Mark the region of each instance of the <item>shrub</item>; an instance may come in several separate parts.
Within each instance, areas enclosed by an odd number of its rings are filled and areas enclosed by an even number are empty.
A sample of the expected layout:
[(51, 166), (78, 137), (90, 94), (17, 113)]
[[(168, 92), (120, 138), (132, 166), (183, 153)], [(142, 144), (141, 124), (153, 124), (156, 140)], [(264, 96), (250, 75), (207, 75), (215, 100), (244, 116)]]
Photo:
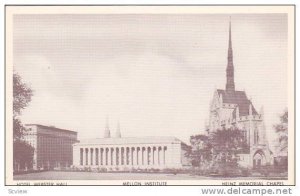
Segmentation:
[(101, 167), (99, 171), (103, 173), (105, 173), (109, 170), (107, 168), (103, 167), (102, 169)]
[(241, 175), (245, 177), (249, 176), (250, 174), (250, 170), (247, 168), (241, 168)]

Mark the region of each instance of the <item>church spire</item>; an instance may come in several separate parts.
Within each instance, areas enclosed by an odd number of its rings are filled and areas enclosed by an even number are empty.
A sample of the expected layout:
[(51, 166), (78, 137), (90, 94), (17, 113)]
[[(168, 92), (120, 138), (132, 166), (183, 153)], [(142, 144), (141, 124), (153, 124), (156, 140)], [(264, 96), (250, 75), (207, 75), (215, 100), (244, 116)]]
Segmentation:
[(230, 17), (229, 28), (229, 38), (228, 55), (227, 60), (226, 77), (227, 77), (226, 88), (227, 91), (234, 91), (235, 89), (234, 78), (234, 74), (233, 57), (232, 45), (231, 34), (231, 19)]
[(116, 133), (116, 137), (119, 138), (121, 138), (120, 123), (120, 122), (118, 121)]
[(106, 116), (106, 123), (105, 127), (104, 138), (110, 138), (110, 134), (109, 123), (109, 118), (110, 117)]

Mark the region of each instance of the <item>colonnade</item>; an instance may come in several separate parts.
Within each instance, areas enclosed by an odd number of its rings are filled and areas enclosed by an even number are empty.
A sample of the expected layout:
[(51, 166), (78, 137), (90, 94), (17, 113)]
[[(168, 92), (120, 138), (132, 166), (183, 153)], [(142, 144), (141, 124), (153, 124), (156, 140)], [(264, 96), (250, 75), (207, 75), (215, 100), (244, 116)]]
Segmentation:
[(116, 166), (154, 166), (152, 165), (159, 166), (163, 166), (166, 164), (167, 146), (154, 146), (150, 147), (90, 147), (80, 148), (80, 166), (101, 166), (105, 167)]

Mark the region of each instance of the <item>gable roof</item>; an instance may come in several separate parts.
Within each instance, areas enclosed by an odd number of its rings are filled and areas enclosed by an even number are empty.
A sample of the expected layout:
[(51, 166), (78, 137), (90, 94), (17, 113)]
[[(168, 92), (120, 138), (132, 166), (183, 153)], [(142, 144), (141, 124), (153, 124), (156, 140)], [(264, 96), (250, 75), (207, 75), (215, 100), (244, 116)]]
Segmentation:
[(219, 96), (222, 95), (223, 103), (236, 104), (238, 105), (239, 109), (239, 115), (241, 116), (245, 116), (249, 115), (249, 106), (251, 103), (252, 107), (252, 114), (256, 116), (257, 112), (250, 100), (248, 99), (246, 94), (245, 91), (228, 91), (220, 89), (217, 89), (218, 94)]

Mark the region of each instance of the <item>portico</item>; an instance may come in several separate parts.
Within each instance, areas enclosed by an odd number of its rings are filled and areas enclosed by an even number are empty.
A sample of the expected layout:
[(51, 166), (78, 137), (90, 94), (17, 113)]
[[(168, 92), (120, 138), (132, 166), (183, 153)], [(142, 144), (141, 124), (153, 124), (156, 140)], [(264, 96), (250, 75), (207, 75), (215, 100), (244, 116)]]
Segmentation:
[(73, 166), (77, 167), (106, 168), (117, 169), (121, 170), (127, 168), (145, 169), (148, 168), (158, 169), (167, 168), (182, 168), (184, 164), (182, 149), (187, 146), (175, 137), (142, 137), (140, 138), (102, 138), (82, 141), (73, 145)]

